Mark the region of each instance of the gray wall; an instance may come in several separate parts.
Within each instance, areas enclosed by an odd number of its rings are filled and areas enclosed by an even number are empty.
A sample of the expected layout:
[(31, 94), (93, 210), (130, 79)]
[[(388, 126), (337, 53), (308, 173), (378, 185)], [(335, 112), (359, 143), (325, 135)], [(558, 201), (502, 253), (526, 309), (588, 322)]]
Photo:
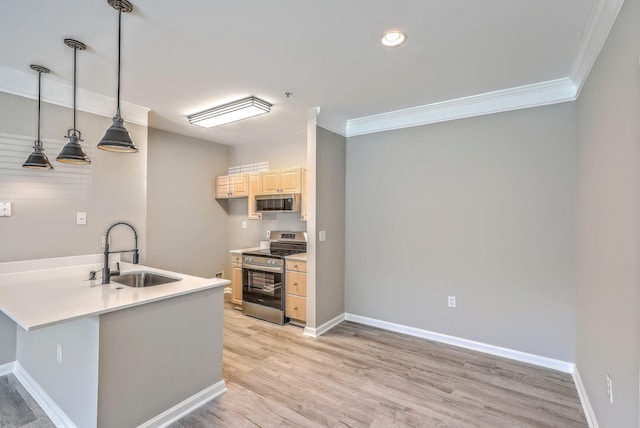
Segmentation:
[(101, 315), (100, 320), (99, 379), (98, 402), (98, 427), (105, 428), (135, 427), (222, 380), (223, 302), (223, 289), (219, 287), (207, 290)]
[[(99, 326), (98, 317), (89, 317), (27, 332), (21, 328), (17, 328), (17, 359), (24, 368), (73, 422), (78, 427), (96, 427), (98, 392), (98, 366)], [(58, 344), (62, 345), (62, 365), (56, 359)]]
[[(640, 308), (640, 192), (640, 72), (638, 64), (640, 52), (640, 0), (627, 0), (590, 75), (578, 100), (577, 117), (579, 142), (578, 185), (577, 305), (576, 364), (601, 427), (631, 428), (640, 426), (639, 414)], [(614, 403), (610, 404), (606, 395), (605, 377), (609, 373), (614, 383)]]
[(316, 299), (316, 326), (320, 326), (345, 312), (345, 184), (346, 162), (346, 138), (318, 126), (316, 133), (316, 224), (317, 232), (326, 231), (326, 241), (319, 241), (316, 235), (316, 277), (315, 281)]
[[(29, 136), (29, 146), (21, 148), (25, 151), (24, 159), (18, 159), (13, 171), (1, 171), (0, 186), (14, 196), (12, 217), (0, 218), (0, 237), (9, 245), (0, 245), (0, 262), (99, 253), (101, 249), (101, 237), (109, 225), (117, 220), (127, 220), (136, 226), (141, 236), (141, 263), (145, 258), (146, 219), (147, 127), (127, 123), (126, 125), (139, 149), (137, 154), (123, 154), (99, 150), (95, 147), (111, 124), (111, 119), (82, 112), (78, 112), (77, 127), (82, 132), (83, 146), (88, 150), (92, 162), (90, 166), (74, 166), (89, 172), (89, 188), (74, 195), (52, 186), (36, 197), (29, 194), (28, 180), (40, 174), (48, 174), (52, 177), (60, 177), (64, 165), (54, 160), (57, 155), (47, 143), (48, 139), (61, 140), (72, 125), (72, 111), (67, 108), (44, 103), (42, 111), (42, 138), (48, 157), (56, 170), (38, 173), (20, 166), (30, 151), (36, 132), (35, 128), (37, 101), (0, 92), (0, 133)], [(83, 226), (75, 225), (77, 211), (87, 212), (87, 224)], [(16, 144), (25, 146), (24, 142), (16, 140)], [(81, 180), (77, 176), (69, 180)], [(6, 199), (0, 194), (0, 201)], [(15, 174), (10, 179), (8, 174)]]
[(214, 277), (215, 273), (223, 270), (227, 260), (227, 203), (217, 201), (214, 197), (214, 180), (217, 175), (226, 175), (228, 164), (228, 146), (149, 128), (148, 179), (147, 205), (148, 209), (148, 250), (146, 264), (156, 267), (203, 277)]
[[(575, 356), (575, 186), (576, 162), (575, 106), (572, 102), (558, 105), (497, 114), (350, 138), (347, 142), (347, 203), (346, 312), (571, 362)], [(448, 295), (457, 297), (458, 309), (447, 309)]]
[(16, 324), (4, 314), (0, 312), (0, 365), (11, 362), (16, 361)]

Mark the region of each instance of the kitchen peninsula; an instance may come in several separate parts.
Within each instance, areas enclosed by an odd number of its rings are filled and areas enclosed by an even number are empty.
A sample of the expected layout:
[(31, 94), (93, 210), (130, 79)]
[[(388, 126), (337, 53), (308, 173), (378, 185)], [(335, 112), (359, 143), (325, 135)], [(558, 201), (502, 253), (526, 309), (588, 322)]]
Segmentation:
[(222, 279), (207, 279), (121, 262), (122, 273), (143, 270), (182, 278), (178, 281), (151, 287), (135, 288), (116, 283), (101, 285), (99, 279), (89, 280), (89, 271), (100, 271), (101, 255), (0, 263), (0, 310), (16, 323), (16, 358), (13, 371), (33, 396), (46, 403), (43, 407), (57, 426), (97, 427), (156, 426), (170, 421), (225, 391), (222, 374), (223, 287), (230, 282)]

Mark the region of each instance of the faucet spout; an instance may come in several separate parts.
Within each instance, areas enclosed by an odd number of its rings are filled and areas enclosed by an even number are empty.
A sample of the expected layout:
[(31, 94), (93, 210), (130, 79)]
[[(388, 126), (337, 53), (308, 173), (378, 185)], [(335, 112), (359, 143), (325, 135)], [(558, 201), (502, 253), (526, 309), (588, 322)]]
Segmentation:
[[(111, 272), (109, 266), (109, 254), (131, 252), (133, 253), (133, 264), (139, 264), (138, 236), (137, 231), (130, 223), (119, 221), (108, 227), (105, 235), (104, 256), (104, 265), (102, 269), (102, 284), (109, 284), (111, 276), (119, 275), (119, 268), (117, 272)], [(131, 250), (114, 251), (110, 251), (110, 247), (109, 238), (111, 230), (115, 227), (120, 225), (128, 226), (133, 231), (135, 242), (135, 248)]]

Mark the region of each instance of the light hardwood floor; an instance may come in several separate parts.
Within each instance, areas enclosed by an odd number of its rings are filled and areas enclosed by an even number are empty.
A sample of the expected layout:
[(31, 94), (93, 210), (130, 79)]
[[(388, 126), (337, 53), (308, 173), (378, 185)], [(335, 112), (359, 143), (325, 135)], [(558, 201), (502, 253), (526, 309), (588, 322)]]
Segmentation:
[(588, 427), (570, 375), (505, 359), (348, 322), (343, 323), (318, 339), (304, 337), (300, 328), (292, 326), (277, 326), (247, 317), (227, 306), (225, 312), (223, 374), (228, 390), (224, 395), (210, 402), (173, 424), (170, 428), (223, 427), (338, 426), (367, 427)]

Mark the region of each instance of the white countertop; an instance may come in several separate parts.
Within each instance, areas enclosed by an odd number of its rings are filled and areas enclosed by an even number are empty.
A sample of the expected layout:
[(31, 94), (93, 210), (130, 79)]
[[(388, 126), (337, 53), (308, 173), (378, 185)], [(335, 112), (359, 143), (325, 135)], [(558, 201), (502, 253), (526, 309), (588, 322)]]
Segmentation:
[[(149, 287), (133, 288), (112, 281), (107, 285), (101, 285), (100, 272), (102, 265), (98, 263), (11, 272), (11, 269), (4, 269), (6, 273), (0, 274), (0, 310), (27, 331), (71, 320), (105, 313), (230, 284), (229, 280), (212, 278), (207, 279), (124, 262), (120, 262), (121, 271), (125, 272), (142, 270), (161, 273), (182, 278), (180, 281)], [(91, 281), (87, 279), (91, 270), (98, 271), (98, 279)]]
[(251, 251), (255, 251), (261, 249), (260, 247), (249, 247), (251, 248), (237, 249), (230, 250), (230, 253), (235, 254), (240, 254), (244, 252)]
[(294, 260), (303, 261), (307, 261), (307, 253), (298, 253), (300, 254), (295, 254), (284, 257), (288, 260)]

